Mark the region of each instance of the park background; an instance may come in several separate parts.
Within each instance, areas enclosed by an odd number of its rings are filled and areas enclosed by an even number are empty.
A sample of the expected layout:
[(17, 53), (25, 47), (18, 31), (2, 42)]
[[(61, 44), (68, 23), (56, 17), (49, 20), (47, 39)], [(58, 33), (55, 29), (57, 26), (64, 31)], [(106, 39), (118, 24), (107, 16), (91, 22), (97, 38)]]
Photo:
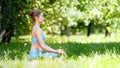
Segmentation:
[[(24, 68), (28, 67), (41, 68), (48, 68), (46, 67), (53, 68), (104, 68), (119, 68), (120, 66), (120, 55), (119, 57), (120, 51), (120, 41), (119, 36), (120, 30), (120, 1), (118, 0), (0, 0), (0, 31), (1, 35), (0, 40), (1, 41), (0, 48), (0, 68)], [(39, 26), (43, 29), (43, 30), (47, 36), (47, 38), (46, 43), (50, 46), (55, 49), (60, 48), (65, 50), (66, 54), (60, 57), (61, 58), (52, 59), (48, 58), (44, 59), (39, 58), (32, 61), (29, 60), (28, 57), (29, 52), (31, 43), (31, 35), (32, 21), (29, 15), (30, 11), (31, 10), (42, 10), (45, 19), (43, 24)]]

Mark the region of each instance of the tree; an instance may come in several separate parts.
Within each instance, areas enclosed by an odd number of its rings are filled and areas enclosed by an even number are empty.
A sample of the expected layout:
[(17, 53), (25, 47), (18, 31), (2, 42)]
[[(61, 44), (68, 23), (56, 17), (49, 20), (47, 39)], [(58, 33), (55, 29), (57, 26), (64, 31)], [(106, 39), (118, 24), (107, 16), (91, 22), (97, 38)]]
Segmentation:
[(28, 15), (28, 11), (30, 10), (32, 3), (32, 1), (28, 0), (30, 1), (26, 0), (19, 0), (15, 1), (7, 0), (1, 0), (1, 17), (2, 15), (1, 22), (2, 27), (1, 25), (2, 30), (6, 30), (6, 31), (3, 36), (2, 39), (1, 43), (7, 43), (5, 42), (9, 43), (11, 39), (11, 38), (13, 35), (15, 31), (17, 34), (17, 36), (22, 34), (26, 34), (30, 32), (29, 29), (30, 31), (29, 25), (30, 25), (29, 21), (30, 22), (27, 13)]
[[(83, 1), (79, 0), (80, 6), (79, 4), (78, 9), (82, 11), (83, 13), (83, 20), (87, 27), (88, 26), (89, 28), (89, 23), (90, 25), (91, 21), (93, 21), (93, 25), (96, 26), (97, 25), (101, 25), (103, 29), (104, 28), (105, 28), (107, 23), (108, 23), (112, 26), (111, 27), (117, 23), (113, 21), (115, 20), (115, 19), (119, 21), (118, 17), (119, 18), (120, 11), (119, 13), (120, 9), (119, 11), (120, 6), (119, 8), (120, 3), (119, 5), (119, 0), (103, 0), (105, 1), (99, 0), (87, 0)], [(91, 29), (88, 29), (88, 33), (86, 34), (89, 34), (89, 30)]]

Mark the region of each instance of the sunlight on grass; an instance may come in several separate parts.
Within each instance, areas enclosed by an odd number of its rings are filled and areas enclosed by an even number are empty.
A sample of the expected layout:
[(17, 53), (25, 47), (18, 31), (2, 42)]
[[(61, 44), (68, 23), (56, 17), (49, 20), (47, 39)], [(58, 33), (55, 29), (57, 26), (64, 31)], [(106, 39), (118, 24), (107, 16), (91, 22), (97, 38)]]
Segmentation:
[(10, 68), (80, 68), (78, 67), (83, 68), (119, 68), (120, 66), (120, 56), (114, 54), (110, 55), (106, 53), (105, 55), (100, 55), (96, 54), (90, 57), (85, 56), (83, 55), (84, 56), (80, 56), (77, 58), (68, 58), (62, 57), (54, 59), (51, 58), (41, 59), (40, 58), (35, 60), (31, 60), (31, 61), (26, 58), (22, 59), (24, 60), (19, 60), (17, 59), (13, 61), (14, 60), (1, 60), (0, 63), (0, 67), (3, 68), (7, 68), (5, 67)]
[(73, 35), (68, 37), (64, 36), (61, 37), (57, 36), (48, 36), (47, 39), (48, 37), (47, 42), (58, 43), (71, 42), (85, 43), (95, 43), (93, 42), (97, 43), (99, 43), (103, 42), (101, 43), (114, 42), (119, 42), (120, 40), (118, 37), (120, 37), (120, 35), (115, 36), (117, 35), (115, 34), (114, 33), (111, 37), (107, 37), (105, 38), (103, 34), (96, 35), (95, 34), (91, 35), (90, 37), (88, 37), (84, 35), (78, 35), (80, 36)]

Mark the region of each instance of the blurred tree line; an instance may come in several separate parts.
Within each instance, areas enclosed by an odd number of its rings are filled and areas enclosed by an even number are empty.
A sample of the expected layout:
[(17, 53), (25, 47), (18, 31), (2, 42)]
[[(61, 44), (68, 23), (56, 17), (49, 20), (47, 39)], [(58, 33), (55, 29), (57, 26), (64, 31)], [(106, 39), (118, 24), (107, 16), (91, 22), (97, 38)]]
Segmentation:
[(43, 11), (45, 19), (43, 26), (42, 24), (41, 27), (46, 33), (54, 35), (58, 34), (59, 35), (66, 35), (68, 36), (72, 34), (77, 34), (88, 33), (85, 35), (90, 36), (91, 33), (105, 33), (105, 36), (107, 36), (111, 34), (111, 32), (118, 32), (120, 27), (119, 25), (120, 23), (120, 0), (0, 0), (0, 32), (1, 32), (6, 29), (6, 33), (9, 32), (10, 37), (13, 35), (17, 36), (22, 35), (30, 34), (31, 32), (31, 28), (32, 22), (29, 16), (29, 11), (35, 9), (39, 9)]

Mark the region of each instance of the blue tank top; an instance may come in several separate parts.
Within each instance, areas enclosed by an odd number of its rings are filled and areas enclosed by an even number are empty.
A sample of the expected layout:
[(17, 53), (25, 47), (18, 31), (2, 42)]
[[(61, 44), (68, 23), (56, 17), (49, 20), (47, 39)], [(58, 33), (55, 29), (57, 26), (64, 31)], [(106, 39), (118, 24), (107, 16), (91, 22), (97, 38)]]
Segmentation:
[[(46, 38), (45, 34), (42, 29), (40, 29), (41, 28), (37, 25), (34, 25), (32, 28), (32, 30), (37, 28), (37, 30), (38, 28), (42, 34), (41, 33), (42, 39), (44, 42)], [(36, 37), (34, 36), (32, 36), (32, 44), (38, 44), (38, 41)]]

